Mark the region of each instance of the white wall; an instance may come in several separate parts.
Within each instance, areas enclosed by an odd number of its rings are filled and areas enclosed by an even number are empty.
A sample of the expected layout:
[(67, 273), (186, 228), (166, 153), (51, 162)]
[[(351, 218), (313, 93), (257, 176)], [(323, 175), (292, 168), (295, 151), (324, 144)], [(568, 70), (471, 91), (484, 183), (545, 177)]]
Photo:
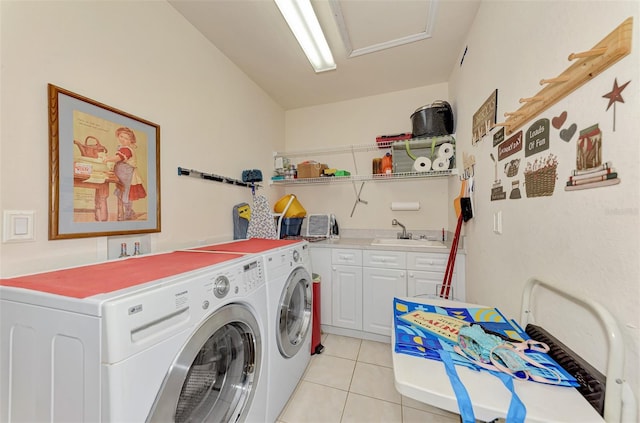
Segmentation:
[[(437, 230), (448, 227), (448, 183), (446, 177), (397, 182), (366, 181), (361, 197), (369, 204), (359, 204), (351, 216), (356, 197), (353, 184), (339, 183), (324, 185), (286, 187), (286, 191), (297, 195), (307, 211), (313, 213), (335, 213), (341, 229), (396, 229), (390, 223), (395, 217), (410, 230)], [(319, 106), (286, 111), (286, 146), (288, 151), (310, 150), (336, 146), (374, 144), (377, 136), (412, 132), (410, 116), (417, 109), (436, 100), (448, 100), (447, 83)], [(332, 168), (345, 169), (355, 174), (371, 174), (372, 157), (383, 157), (386, 149), (367, 153), (355, 153), (355, 164), (351, 153), (320, 156), (298, 157), (292, 161), (317, 160)], [(419, 201), (422, 208), (418, 211), (390, 211), (391, 201)], [(360, 190), (360, 182), (355, 187)]]
[(259, 168), (269, 176), (272, 152), (284, 139), (284, 112), (166, 2), (79, 2), (72, 1), (41, 2), (1, 1), (1, 86), (1, 210), (35, 210), (35, 241), (2, 245), (0, 275), (7, 276), (93, 262), (104, 258), (107, 241), (105, 237), (48, 241), (48, 167), (47, 82), (159, 124), (161, 128), (161, 173), (162, 233), (150, 235), (153, 251), (181, 248), (198, 242), (232, 238), (232, 206), (251, 199), (251, 190), (177, 175), (178, 166), (239, 178), (243, 169)]
[[(468, 37), (468, 51), (462, 67), (455, 66), (450, 81), (450, 93), (458, 118), (457, 130), (460, 149), (476, 156), (476, 216), (465, 225), (467, 252), (467, 300), (484, 304), (495, 304), (509, 315), (518, 316), (521, 291), (526, 280), (534, 276), (602, 303), (615, 316), (623, 331), (626, 344), (626, 375), (637, 395), (638, 387), (640, 269), (639, 260), (639, 151), (638, 134), (640, 130), (639, 67), (638, 2), (559, 2), (483, 1)], [(527, 198), (521, 184), (523, 198), (519, 200), (490, 201), (490, 192), (494, 177), (494, 166), (489, 154), (498, 155), (489, 135), (475, 146), (471, 145), (471, 117), (493, 90), (498, 88), (498, 117), (504, 121), (503, 113), (518, 110), (518, 98), (532, 96), (541, 89), (540, 80), (558, 75), (571, 64), (567, 59), (569, 53), (589, 50), (629, 16), (634, 16), (632, 53), (539, 116), (551, 119), (564, 111), (568, 112), (568, 123), (576, 123), (579, 131), (597, 123), (603, 134), (603, 160), (611, 161), (620, 174), (621, 184), (609, 187), (567, 192), (562, 188), (575, 167), (577, 134), (570, 142), (561, 141), (557, 130), (551, 129), (551, 145), (549, 151), (525, 158), (523, 151), (500, 162), (499, 174), (509, 194), (511, 181), (503, 172), (504, 163), (514, 158), (521, 158), (519, 178), (523, 182), (522, 170), (527, 161), (552, 153), (558, 156), (558, 177), (553, 197)], [(602, 330), (579, 310), (554, 308), (553, 304), (537, 314), (545, 326), (555, 327), (561, 339), (602, 370), (606, 348), (602, 343)], [(611, 91), (616, 77), (619, 85), (631, 80), (630, 84), (622, 93), (625, 102), (616, 104), (616, 128), (613, 132), (613, 108), (606, 112), (607, 100), (601, 96)], [(493, 235), (493, 214), (503, 212), (503, 235)], [(459, 184), (451, 182), (450, 188), (454, 192)], [(525, 132), (533, 120), (522, 128)]]

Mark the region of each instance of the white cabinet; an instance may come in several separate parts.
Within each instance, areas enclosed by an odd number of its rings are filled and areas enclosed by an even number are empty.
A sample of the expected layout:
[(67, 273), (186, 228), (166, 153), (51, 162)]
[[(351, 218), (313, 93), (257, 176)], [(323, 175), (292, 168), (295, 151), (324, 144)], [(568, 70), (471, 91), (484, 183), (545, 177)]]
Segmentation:
[[(409, 297), (418, 296), (439, 295), (446, 270), (449, 255), (438, 253), (423, 253), (407, 252), (407, 282), (407, 293)], [(450, 298), (465, 302), (465, 256), (462, 254), (457, 254), (453, 273), (452, 277)]]
[(393, 297), (406, 297), (406, 271), (402, 270), (371, 268), (363, 268), (363, 277), (364, 281), (363, 294), (363, 330), (367, 332), (376, 333), (382, 335), (390, 336), (393, 311)]
[[(393, 298), (440, 294), (438, 288), (442, 284), (449, 256), (449, 252), (416, 252), (347, 248), (310, 248), (313, 272), (321, 275), (321, 322), (324, 332), (350, 336), (357, 336), (377, 340), (389, 339), (392, 328)], [(465, 301), (465, 254), (458, 254), (456, 260), (452, 281), (452, 299)]]
[(363, 255), (363, 331), (390, 336), (393, 311), (393, 298), (407, 296), (406, 279), (406, 252), (397, 251), (364, 250)]
[(332, 325), (342, 328), (357, 330), (362, 330), (363, 285), (362, 262), (362, 251), (353, 249), (333, 249), (332, 254)]

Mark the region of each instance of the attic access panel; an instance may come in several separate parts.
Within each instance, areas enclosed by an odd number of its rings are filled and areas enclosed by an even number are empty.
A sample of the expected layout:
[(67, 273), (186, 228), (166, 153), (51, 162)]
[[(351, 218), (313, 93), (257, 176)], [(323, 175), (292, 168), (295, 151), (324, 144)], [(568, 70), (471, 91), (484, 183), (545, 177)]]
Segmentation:
[(330, 5), (346, 49), (350, 58), (430, 38), (434, 27), (437, 13), (437, 0), (401, 1), (359, 1), (329, 0)]

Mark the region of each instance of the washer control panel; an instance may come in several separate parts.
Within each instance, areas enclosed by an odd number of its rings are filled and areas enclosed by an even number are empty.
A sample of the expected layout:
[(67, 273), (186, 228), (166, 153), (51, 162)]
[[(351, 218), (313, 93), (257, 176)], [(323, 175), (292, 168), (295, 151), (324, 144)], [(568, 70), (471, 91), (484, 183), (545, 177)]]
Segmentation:
[(257, 259), (249, 262), (243, 265), (243, 270), (242, 276), (240, 282), (240, 286), (241, 292), (246, 293), (250, 292), (257, 288), (265, 283), (263, 265), (262, 259)]

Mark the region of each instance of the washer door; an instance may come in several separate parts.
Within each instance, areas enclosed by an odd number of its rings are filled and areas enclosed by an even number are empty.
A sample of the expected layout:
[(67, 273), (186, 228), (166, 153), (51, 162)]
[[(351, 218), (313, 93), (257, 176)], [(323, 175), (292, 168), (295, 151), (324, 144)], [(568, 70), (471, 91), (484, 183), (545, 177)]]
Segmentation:
[(287, 280), (279, 303), (278, 322), (278, 329), (276, 335), (278, 348), (281, 354), (286, 358), (293, 357), (302, 347), (309, 331), (311, 320), (312, 296), (312, 290), (311, 279), (308, 272), (302, 267), (297, 267), (289, 276)]
[(167, 374), (146, 422), (234, 422), (244, 420), (252, 401), (258, 381), (261, 365), (261, 337), (258, 323), (252, 313), (244, 306), (237, 304), (230, 304), (213, 313), (195, 332), (177, 356)]

